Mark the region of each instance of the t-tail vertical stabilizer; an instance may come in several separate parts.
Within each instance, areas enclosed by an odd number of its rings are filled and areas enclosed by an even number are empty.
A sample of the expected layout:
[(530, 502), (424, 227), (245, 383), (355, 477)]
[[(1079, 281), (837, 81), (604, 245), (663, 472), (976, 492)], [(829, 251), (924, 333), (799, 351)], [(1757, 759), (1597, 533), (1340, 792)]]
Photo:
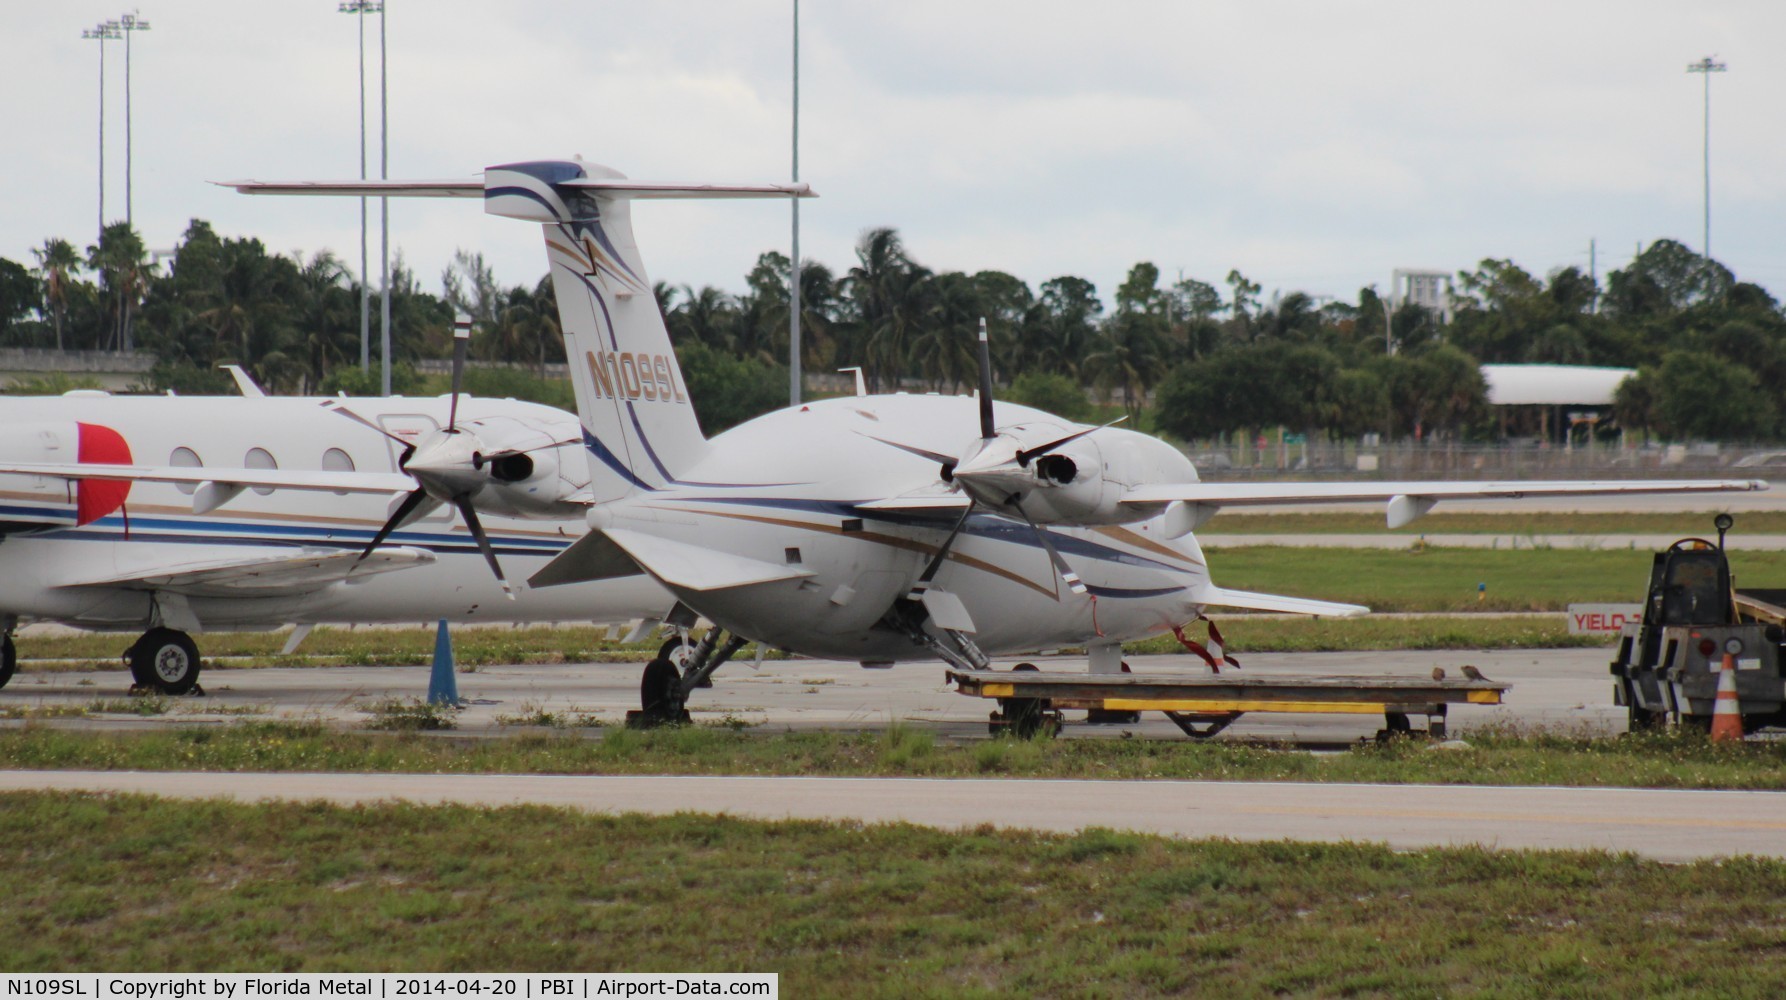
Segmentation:
[(482, 194), (488, 213), (542, 224), (577, 405), (591, 459), (592, 493), (597, 503), (664, 488), (698, 461), (707, 447), (634, 238), (630, 216), (631, 201), (643, 198), (780, 198), (813, 196), (807, 184), (701, 185), (632, 181), (608, 167), (573, 159), (513, 163), (485, 169), (482, 180), (232, 181), (223, 184), (251, 194), (469, 198)]
[(637, 198), (782, 197), (804, 193), (804, 186), (694, 186), (630, 182), (613, 169), (577, 160), (516, 163), (489, 168), (485, 173), (485, 206), (488, 213), (536, 221), (542, 224), (577, 405), (591, 455), (592, 493), (597, 503), (666, 487), (699, 460), (707, 446), (634, 236), (630, 214), (631, 202)]

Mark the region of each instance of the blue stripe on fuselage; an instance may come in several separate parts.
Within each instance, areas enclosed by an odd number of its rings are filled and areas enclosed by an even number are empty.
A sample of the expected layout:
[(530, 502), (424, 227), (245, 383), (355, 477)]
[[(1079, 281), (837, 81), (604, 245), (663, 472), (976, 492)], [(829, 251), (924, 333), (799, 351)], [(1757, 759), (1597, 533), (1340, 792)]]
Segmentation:
[[(723, 504), (799, 511), (842, 518), (856, 518), (904, 527), (920, 527), (946, 531), (959, 514), (951, 510), (934, 517), (859, 508), (858, 502), (796, 498), (676, 497), (678, 502)], [(1091, 539), (1050, 531), (1048, 535), (1062, 555), (1072, 554), (1099, 561), (1179, 573), (1185, 572), (1185, 568), (1119, 550)], [(1025, 524), (991, 513), (972, 515), (963, 529), (964, 534), (1041, 549), (1041, 543)]]

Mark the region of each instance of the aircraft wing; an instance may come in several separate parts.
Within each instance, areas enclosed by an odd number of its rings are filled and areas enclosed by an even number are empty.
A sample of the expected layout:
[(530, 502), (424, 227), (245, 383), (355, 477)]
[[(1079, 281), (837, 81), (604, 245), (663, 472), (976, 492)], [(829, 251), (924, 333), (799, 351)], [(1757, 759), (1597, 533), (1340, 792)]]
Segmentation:
[(701, 591), (716, 590), (813, 576), (811, 572), (799, 566), (772, 563), (679, 542), (640, 532), (621, 529), (604, 529), (602, 533), (648, 573), (666, 584)]
[(190, 561), (170, 564), (160, 560), (102, 576), (59, 584), (61, 588), (110, 587), (164, 591), (191, 596), (259, 597), (284, 596), (307, 593), (344, 580), (434, 563), (435, 555), (423, 549), (399, 546), (377, 548), (361, 562), (358, 549), (310, 547), (291, 549), (262, 549), (241, 557)]
[(921, 514), (936, 514), (966, 510), (971, 501), (964, 493), (937, 493), (933, 494), (913, 494), (855, 504), (859, 509), (896, 513)]
[(416, 482), (406, 474), (381, 472), (344, 472), (301, 470), (122, 465), (97, 463), (36, 463), (0, 462), (0, 473), (75, 479), (167, 483), (193, 485), (216, 483), (246, 488), (252, 487), (320, 491), (388, 494), (415, 490)]
[(1178, 483), (1145, 485), (1128, 488), (1121, 499), (1123, 505), (1162, 505), (1176, 501), (1203, 508), (1195, 522), (1200, 524), (1221, 507), (1240, 506), (1253, 507), (1304, 504), (1387, 501), (1389, 528), (1401, 527), (1427, 512), (1440, 500), (1514, 499), (1563, 496), (1716, 493), (1767, 490), (1768, 483), (1758, 480), (1636, 480), (1628, 481), (1515, 481), (1481, 482), (1433, 481), (1297, 483)]
[(1369, 608), (1364, 606), (1277, 595), (1266, 594), (1220, 588), (1212, 585), (1203, 589), (1197, 596), (1197, 601), (1205, 605), (1254, 611), (1299, 614), (1345, 618), (1362, 616), (1369, 613)]

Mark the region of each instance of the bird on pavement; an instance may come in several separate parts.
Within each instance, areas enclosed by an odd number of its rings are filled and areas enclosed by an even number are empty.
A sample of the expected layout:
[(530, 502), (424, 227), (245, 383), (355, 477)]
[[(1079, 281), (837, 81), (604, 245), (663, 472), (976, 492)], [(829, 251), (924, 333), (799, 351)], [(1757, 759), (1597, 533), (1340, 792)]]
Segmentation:
[(1474, 681), (1479, 681), (1486, 680), (1485, 676), (1475, 666), (1466, 664), (1461, 668), (1464, 675), (1467, 679)]
[(1432, 671), (1432, 678), (1436, 681), (1442, 681), (1446, 678), (1446, 673), (1443, 667), (1439, 667), (1435, 666)]

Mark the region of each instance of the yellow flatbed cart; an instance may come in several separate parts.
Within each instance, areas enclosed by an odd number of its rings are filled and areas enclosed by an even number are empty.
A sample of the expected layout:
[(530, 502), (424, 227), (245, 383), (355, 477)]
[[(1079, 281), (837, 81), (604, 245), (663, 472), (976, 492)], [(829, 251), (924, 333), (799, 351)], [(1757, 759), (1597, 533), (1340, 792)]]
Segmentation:
[(948, 678), (962, 695), (999, 700), (999, 710), (991, 714), (990, 729), (1026, 737), (1059, 731), (1062, 710), (1077, 709), (1109, 713), (1161, 711), (1191, 737), (1210, 738), (1248, 712), (1382, 714), (1387, 723), (1379, 738), (1411, 730), (1410, 716), (1425, 715), (1428, 735), (1442, 739), (1449, 704), (1498, 705), (1511, 684), (1486, 680), (1348, 676), (1304, 677), (1221, 675), (1047, 673), (1021, 669), (1011, 672), (948, 670)]

